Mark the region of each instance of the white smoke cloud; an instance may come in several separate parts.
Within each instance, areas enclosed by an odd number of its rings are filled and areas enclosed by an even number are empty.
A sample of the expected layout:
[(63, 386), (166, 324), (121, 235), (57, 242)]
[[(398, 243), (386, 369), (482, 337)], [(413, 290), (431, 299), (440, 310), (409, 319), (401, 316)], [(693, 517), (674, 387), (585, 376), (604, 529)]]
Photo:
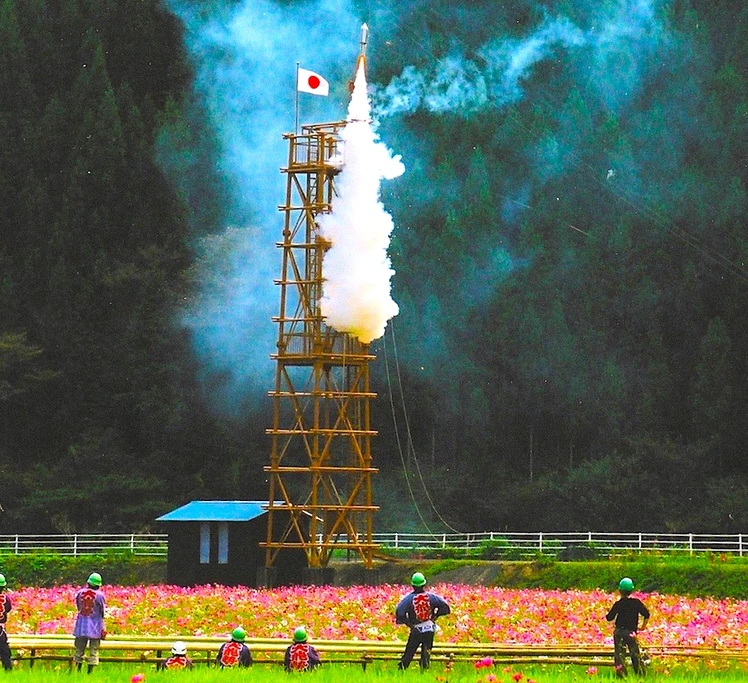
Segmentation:
[(612, 5), (601, 6), (591, 17), (589, 27), (582, 28), (564, 16), (547, 17), (533, 32), (523, 38), (499, 37), (488, 42), (478, 49), (474, 60), (452, 53), (421, 69), (409, 65), (385, 86), (374, 90), (374, 110), (378, 117), (412, 113), (421, 108), (434, 113), (455, 112), (467, 115), (489, 107), (502, 107), (521, 100), (524, 96), (523, 84), (531, 78), (533, 67), (544, 60), (554, 58), (561, 50), (568, 56), (575, 52), (584, 63), (588, 78), (599, 86), (601, 99), (612, 107), (620, 98), (633, 96), (642, 80), (652, 52), (666, 39), (666, 32), (653, 8), (653, 0), (624, 0)]
[(323, 259), (322, 270), (324, 279), (321, 309), (328, 325), (341, 332), (349, 332), (365, 344), (383, 336), (387, 321), (397, 314), (399, 309), (391, 296), (391, 278), (394, 273), (387, 252), (394, 223), (380, 200), (380, 183), (382, 179), (393, 179), (405, 171), (399, 156), (393, 157), (384, 144), (379, 141), (372, 127), (363, 59), (359, 63), (345, 128), (341, 131), (342, 147), (342, 169), (336, 180), (336, 193), (331, 213), (319, 216), (320, 234), (332, 244)]

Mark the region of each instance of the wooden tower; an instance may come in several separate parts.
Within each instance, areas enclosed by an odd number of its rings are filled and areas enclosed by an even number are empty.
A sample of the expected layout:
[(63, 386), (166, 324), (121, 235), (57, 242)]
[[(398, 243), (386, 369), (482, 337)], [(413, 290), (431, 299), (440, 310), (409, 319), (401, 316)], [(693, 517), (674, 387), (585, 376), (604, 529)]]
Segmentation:
[(265, 568), (271, 568), (281, 548), (301, 548), (305, 551), (309, 570), (326, 568), (336, 548), (358, 553), (367, 569), (373, 566), (372, 518), (378, 507), (372, 504), (371, 476), (378, 470), (372, 467), (371, 439), (376, 433), (370, 426), (370, 401), (377, 395), (370, 390), (369, 365), (374, 358), (367, 345), (346, 333), (340, 333), (327, 326), (320, 310), (323, 282), (323, 257), (329, 245), (320, 235), (317, 217), (331, 210), (335, 197), (336, 158), (341, 142), (338, 134), (346, 122), (302, 126), (301, 133), (286, 134), (289, 150), (285, 204), (279, 207), (284, 216), (283, 240), (276, 245), (282, 250), (279, 316), (274, 319), (278, 325), (275, 388), (270, 393), (273, 404), (273, 426), (266, 432), (272, 437), (270, 465), (265, 467), (269, 480), (267, 537), (265, 543)]

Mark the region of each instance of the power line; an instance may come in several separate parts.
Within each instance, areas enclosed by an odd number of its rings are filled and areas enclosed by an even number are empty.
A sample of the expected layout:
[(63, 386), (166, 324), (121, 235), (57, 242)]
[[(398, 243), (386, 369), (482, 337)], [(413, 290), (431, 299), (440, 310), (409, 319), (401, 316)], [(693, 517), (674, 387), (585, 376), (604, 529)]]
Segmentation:
[(386, 335), (383, 338), (383, 345), (385, 365), (389, 399), (397, 445), (403, 472), (411, 500), (421, 522), (428, 533), (433, 534), (422, 514), (419, 506), (416, 500), (409, 477), (402, 447), (392, 392), (392, 386), (387, 352)]
[[(460, 533), (446, 521), (437, 508), (428, 490), (417, 456), (412, 437), (409, 418), (405, 400), (398, 356), (394, 325), (394, 321), (390, 320), (388, 325), (391, 334), (400, 396), (401, 408), (403, 413), (406, 429), (408, 450), (412, 457), (421, 485), (432, 510), (437, 517), (447, 528), (456, 533)], [(389, 381), (389, 369), (388, 371), (388, 383)], [(398, 435), (398, 444), (400, 443)]]

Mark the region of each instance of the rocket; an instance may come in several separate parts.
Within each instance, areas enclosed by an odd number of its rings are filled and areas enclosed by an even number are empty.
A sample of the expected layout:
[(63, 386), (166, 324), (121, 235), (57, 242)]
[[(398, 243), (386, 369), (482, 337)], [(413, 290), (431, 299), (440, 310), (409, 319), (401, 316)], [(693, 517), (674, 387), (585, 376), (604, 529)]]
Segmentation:
[(369, 36), (369, 28), (367, 24), (363, 23), (361, 27), (360, 40), (360, 58), (361, 56), (365, 57)]
[(361, 26), (360, 35), (360, 49), (356, 64), (356, 68), (354, 72), (353, 80), (349, 80), (349, 91), (352, 93), (354, 89), (354, 84), (356, 75), (361, 67), (366, 71), (366, 51), (368, 46), (369, 34), (369, 26), (364, 22)]
[(359, 65), (363, 62), (364, 69), (366, 65), (366, 52), (368, 44), (369, 36), (369, 26), (364, 22), (361, 26), (360, 37), (360, 49), (359, 56), (357, 62), (357, 70)]

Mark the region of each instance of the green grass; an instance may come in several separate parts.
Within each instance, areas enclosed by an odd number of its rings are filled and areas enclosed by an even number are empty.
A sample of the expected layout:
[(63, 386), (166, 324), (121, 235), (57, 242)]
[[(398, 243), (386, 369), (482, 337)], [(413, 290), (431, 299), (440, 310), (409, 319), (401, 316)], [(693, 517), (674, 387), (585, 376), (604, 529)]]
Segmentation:
[[(329, 665), (311, 673), (299, 674), (313, 681), (328, 683), (434, 683), (514, 683), (514, 676), (522, 673), (521, 683), (577, 683), (616, 680), (612, 667), (600, 667), (595, 674), (588, 674), (585, 667), (556, 665), (534, 666), (516, 665), (507, 672), (502, 664), (491, 670), (483, 669), (478, 671), (471, 665), (456, 665), (452, 671), (445, 671), (443, 666), (436, 664), (428, 672), (421, 674), (415, 661), (407, 672), (398, 672), (393, 663), (370, 665), (365, 672), (357, 665)], [(32, 670), (25, 664), (12, 673), (14, 683), (38, 683), (76, 679), (90, 683), (128, 683), (134, 674), (145, 673), (145, 682), (187, 680), (191, 683), (227, 683), (251, 680), (257, 683), (288, 683), (289, 675), (279, 666), (270, 667), (257, 665), (248, 670), (220, 670), (213, 667), (197, 666), (193, 671), (163, 672), (139, 665), (102, 664), (90, 675), (71, 671), (67, 664), (36, 663)], [(736, 667), (726, 670), (714, 670), (703, 665), (684, 667), (676, 665), (667, 669), (651, 669), (646, 681), (665, 681), (676, 683), (694, 683), (698, 681), (711, 681), (715, 683), (744, 683), (748, 669)], [(628, 680), (634, 681), (638, 678), (631, 673)]]

